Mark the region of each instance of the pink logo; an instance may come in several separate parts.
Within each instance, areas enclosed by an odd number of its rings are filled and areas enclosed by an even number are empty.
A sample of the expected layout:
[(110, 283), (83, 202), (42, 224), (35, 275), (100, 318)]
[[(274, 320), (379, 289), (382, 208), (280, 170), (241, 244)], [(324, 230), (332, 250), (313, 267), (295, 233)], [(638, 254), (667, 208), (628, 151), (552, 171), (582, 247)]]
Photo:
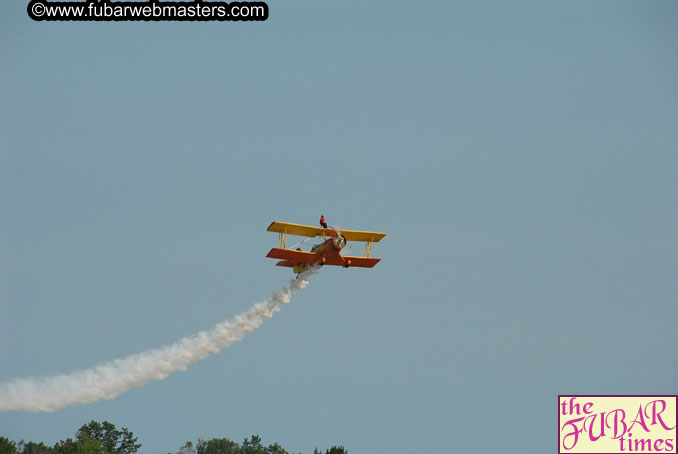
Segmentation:
[(559, 454), (583, 454), (676, 453), (678, 434), (676, 423), (678, 416), (678, 396), (664, 395), (558, 395)]

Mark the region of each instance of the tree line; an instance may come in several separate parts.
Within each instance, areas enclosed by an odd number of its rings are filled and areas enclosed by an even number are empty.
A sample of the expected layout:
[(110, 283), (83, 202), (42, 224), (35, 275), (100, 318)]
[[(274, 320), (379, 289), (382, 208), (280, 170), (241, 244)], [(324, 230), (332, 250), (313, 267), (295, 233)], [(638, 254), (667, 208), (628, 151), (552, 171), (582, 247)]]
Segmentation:
[[(126, 428), (117, 429), (115, 425), (107, 421), (102, 422), (93, 421), (80, 427), (74, 437), (59, 441), (53, 446), (49, 446), (42, 443), (18, 441), (18, 443), (0, 435), (0, 454), (136, 454), (141, 446), (134, 434)], [(245, 438), (241, 444), (226, 438), (215, 438), (208, 440), (199, 439), (195, 445), (189, 440), (175, 453), (166, 454), (291, 454), (276, 442), (265, 447), (258, 435), (252, 435), (249, 439)], [(342, 446), (331, 446), (324, 454), (348, 454), (347, 450)], [(324, 453), (316, 448), (313, 454), (322, 454)]]

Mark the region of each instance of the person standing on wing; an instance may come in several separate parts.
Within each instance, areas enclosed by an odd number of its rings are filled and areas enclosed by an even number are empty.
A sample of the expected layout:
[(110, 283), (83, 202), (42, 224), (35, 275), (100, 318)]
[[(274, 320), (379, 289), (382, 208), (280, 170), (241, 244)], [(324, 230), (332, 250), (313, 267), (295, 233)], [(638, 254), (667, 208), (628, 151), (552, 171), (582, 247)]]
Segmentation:
[(324, 228), (328, 228), (324, 215), (321, 215), (320, 220), (320, 225)]

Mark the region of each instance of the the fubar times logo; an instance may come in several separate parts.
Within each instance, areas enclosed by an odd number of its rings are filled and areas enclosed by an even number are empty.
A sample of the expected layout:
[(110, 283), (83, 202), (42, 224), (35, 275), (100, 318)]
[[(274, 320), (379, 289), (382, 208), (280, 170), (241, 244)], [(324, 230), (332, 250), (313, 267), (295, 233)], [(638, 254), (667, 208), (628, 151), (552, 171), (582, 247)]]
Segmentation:
[(558, 395), (558, 408), (559, 454), (573, 453), (580, 454), (673, 453), (677, 453), (678, 432), (676, 426), (678, 415), (678, 395), (627, 395), (623, 396), (599, 395)]

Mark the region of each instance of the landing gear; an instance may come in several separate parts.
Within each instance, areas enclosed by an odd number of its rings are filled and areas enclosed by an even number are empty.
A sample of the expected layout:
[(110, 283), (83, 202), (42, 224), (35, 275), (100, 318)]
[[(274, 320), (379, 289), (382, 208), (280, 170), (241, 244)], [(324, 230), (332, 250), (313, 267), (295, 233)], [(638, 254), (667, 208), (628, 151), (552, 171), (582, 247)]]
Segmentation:
[(306, 263), (300, 263), (302, 264), (297, 264), (297, 265), (293, 267), (293, 271), (299, 275), (309, 269), (309, 265)]

